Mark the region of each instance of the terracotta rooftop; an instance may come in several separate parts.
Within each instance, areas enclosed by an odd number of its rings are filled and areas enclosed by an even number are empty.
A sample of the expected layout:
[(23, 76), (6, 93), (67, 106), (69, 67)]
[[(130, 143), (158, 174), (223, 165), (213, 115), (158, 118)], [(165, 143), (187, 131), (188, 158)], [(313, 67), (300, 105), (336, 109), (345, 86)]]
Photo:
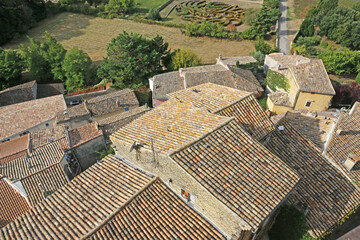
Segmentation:
[(150, 110), (146, 105), (143, 105), (143, 106), (132, 109), (128, 111), (123, 112), (119, 113), (116, 113), (108, 117), (97, 120), (97, 122), (104, 133), (104, 136), (107, 138), (113, 133), (120, 128), (128, 124), (137, 118), (141, 116), (146, 112)]
[[(323, 149), (325, 143), (327, 139), (329, 134), (335, 118), (332, 118), (324, 116), (318, 115), (316, 111), (312, 112), (302, 113), (296, 110), (287, 112), (284, 116), (291, 124), (294, 128), (300, 132), (306, 137), (312, 141), (318, 148)], [(303, 111), (304, 112), (307, 110)]]
[(128, 89), (124, 89), (106, 94), (101, 96), (95, 97), (88, 100), (79, 105), (70, 108), (65, 111), (58, 112), (56, 116), (57, 122), (65, 121), (70, 119), (87, 115), (92, 116), (97, 116), (107, 114), (118, 110), (124, 108), (132, 106), (139, 106), (139, 103), (135, 94), (132, 90)]
[(71, 148), (73, 148), (83, 144), (89, 141), (98, 137), (102, 136), (103, 134), (102, 130), (100, 129), (99, 128), (96, 122), (93, 122), (77, 128), (73, 129), (69, 131), (69, 139), (70, 137)]
[(0, 228), (4, 227), (6, 225), (29, 210), (31, 208), (30, 207), (25, 198), (6, 181), (0, 173), (0, 201), (1, 205), (0, 210)]
[(62, 96), (64, 93), (64, 84), (62, 83), (53, 83), (51, 84), (38, 84), (37, 87), (37, 98), (43, 98), (57, 95), (61, 94)]
[(31, 137), (31, 140), (32, 148), (36, 148), (47, 144), (58, 140), (67, 136), (65, 126), (61, 125), (56, 125), (58, 126), (51, 127), (41, 130), (33, 132), (30, 133)]
[(110, 221), (106, 223), (93, 234), (88, 239), (168, 239), (226, 239), (226, 237), (221, 233), (210, 223), (188, 205), (168, 187), (158, 178), (141, 192), (130, 202), (125, 205), (114, 215)]
[(181, 69), (178, 71), (167, 73), (157, 75), (150, 79), (153, 83), (152, 92), (153, 94), (152, 99), (162, 99), (167, 100), (167, 94), (187, 88), (210, 82), (216, 84), (254, 93), (262, 92), (263, 89), (258, 81), (251, 71), (248, 70), (230, 67), (225, 67), (219, 63), (214, 65), (210, 65), (193, 67)]
[(291, 66), (295, 66), (298, 62), (298, 60), (300, 64), (305, 63), (309, 63), (311, 60), (308, 58), (304, 57), (300, 55), (285, 55), (282, 53), (275, 53), (267, 55), (266, 54), (266, 58), (270, 58), (277, 62), (279, 65), (280, 63), (280, 69), (288, 68)]
[(257, 101), (254, 96), (249, 93), (235, 89), (210, 83), (206, 83), (190, 88), (169, 94), (169, 97), (176, 98), (184, 102), (190, 103), (194, 106), (215, 114), (223, 116), (234, 117), (241, 126), (253, 137), (258, 140), (270, 132), (275, 128), (262, 108)]
[(287, 107), (292, 107), (292, 103), (290, 102), (288, 93), (280, 92), (274, 92), (269, 94), (268, 95), (268, 96), (272, 102), (276, 105)]
[(240, 65), (248, 64), (249, 63), (254, 63), (258, 61), (253, 57), (251, 56), (239, 56), (237, 57), (222, 57), (221, 59), (217, 59), (217, 61), (221, 61), (224, 64), (234, 66), (236, 65), (236, 62), (239, 62)]
[(67, 143), (67, 140), (64, 138), (59, 140), (37, 148), (33, 150), (30, 156), (23, 156), (12, 161), (0, 165), (0, 174), (5, 175), (10, 181), (18, 180), (42, 170), (53, 164), (60, 162), (64, 155), (64, 151), (63, 150)]
[(239, 101), (245, 97), (250, 95), (251, 93), (211, 83), (206, 83), (200, 85), (182, 90), (168, 94), (168, 98), (176, 98), (182, 101), (193, 104), (196, 107), (201, 108), (212, 113), (216, 112), (223, 109), (227, 107), (235, 102)]
[(159, 179), (149, 175), (129, 165), (122, 160), (110, 155), (88, 169), (61, 189), (20, 217), (0, 230), (0, 239), (83, 239), (87, 238), (98, 239), (114, 239), (115, 235), (119, 239), (148, 239), (161, 238), (178, 239), (182, 238), (187, 239), (226, 239), (219, 231), (194, 210), (186, 204)]
[(325, 150), (325, 152), (343, 171), (346, 174), (354, 181), (360, 184), (360, 165), (358, 162), (350, 172), (344, 167), (344, 163), (346, 159), (352, 155), (356, 156), (360, 158), (360, 103), (358, 102), (354, 104), (351, 113), (342, 113), (334, 130), (332, 133), (332, 138), (328, 146)]
[(148, 112), (117, 131), (110, 137), (111, 140), (125, 144), (131, 144), (135, 141), (138, 143), (143, 144), (145, 148), (150, 149), (152, 148), (152, 143), (155, 149), (163, 153), (170, 153), (175, 150), (180, 148), (187, 144), (192, 142), (228, 122), (231, 118), (214, 115), (197, 108), (191, 104), (172, 98), (161, 105)]
[(359, 204), (360, 198), (360, 190), (347, 180), (345, 176), (322, 156), (321, 151), (310, 141), (293, 127), (288, 120), (282, 119), (277, 126), (283, 126), (284, 130), (278, 129), (268, 136), (263, 142), (268, 149), (278, 156), (301, 177), (302, 181), (295, 191), (290, 197), (290, 202), (307, 211), (307, 223), (310, 228), (312, 233), (318, 238), (328, 231), (353, 209)]
[(0, 91), (0, 107), (23, 102), (33, 100), (36, 98), (36, 93), (34, 87), (36, 84), (36, 80), (29, 82), (12, 87), (4, 90)]
[(33, 207), (44, 200), (56, 191), (61, 188), (69, 182), (68, 178), (67, 178), (63, 168), (59, 163), (50, 166), (40, 171), (30, 175), (22, 179), (21, 180), (22, 185), (26, 192), (28, 196), (28, 200), (32, 208)]
[(58, 95), (56, 96), (39, 99), (11, 105), (0, 108), (0, 139), (3, 139), (19, 133), (44, 122), (50, 120), (55, 117), (56, 113), (60, 111), (64, 111), (66, 108), (66, 106), (63, 95)]
[(284, 199), (293, 189), (299, 180), (298, 176), (285, 164), (277, 157), (269, 151), (258, 142), (250, 137), (238, 124), (235, 119), (201, 139), (193, 143), (189, 146), (174, 153), (171, 158), (179, 164), (186, 172), (192, 176), (211, 193), (241, 218), (253, 229), (257, 229), (261, 224)]
[(23, 136), (10, 141), (4, 142), (5, 143), (0, 143), (0, 164), (3, 164), (10, 161), (15, 158), (20, 156), (24, 156), (29, 146), (30, 136), (31, 135), (27, 134)]
[(290, 67), (290, 70), (293, 75), (295, 80), (299, 87), (301, 91), (318, 93), (323, 94), (335, 95), (335, 92), (325, 68), (322, 62), (322, 60), (318, 59), (312, 59), (310, 63), (305, 63), (293, 66)]

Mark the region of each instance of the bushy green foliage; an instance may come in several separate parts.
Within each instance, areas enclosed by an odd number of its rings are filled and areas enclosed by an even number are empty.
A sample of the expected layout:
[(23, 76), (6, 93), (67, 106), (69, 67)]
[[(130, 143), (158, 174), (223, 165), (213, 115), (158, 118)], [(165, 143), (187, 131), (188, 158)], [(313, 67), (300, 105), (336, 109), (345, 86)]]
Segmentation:
[(67, 52), (64, 60), (62, 64), (62, 69), (64, 73), (65, 79), (65, 84), (68, 91), (70, 92), (82, 89), (85, 84), (87, 78), (88, 80), (89, 74), (90, 66), (92, 62), (89, 56), (81, 50), (80, 51), (76, 46)]
[(310, 18), (306, 18), (302, 23), (300, 27), (300, 32), (298, 33), (302, 36), (306, 37), (310, 37), (314, 35), (315, 30), (314, 25), (311, 19)]
[[(316, 25), (318, 25), (320, 29), (319, 34), (327, 36), (331, 40), (351, 49), (356, 50), (360, 50), (360, 14), (358, 11), (343, 7), (344, 6), (337, 6), (331, 9), (330, 7), (328, 11), (319, 11), (317, 15), (312, 18)], [(331, 4), (335, 6), (336, 0)]]
[(277, 91), (278, 89), (282, 89), (288, 92), (290, 88), (289, 81), (285, 76), (281, 74), (276, 72), (269, 69), (266, 77), (265, 84), (273, 91)]
[(328, 43), (324, 41), (320, 43), (320, 47), (323, 48), (327, 48), (328, 47)]
[(351, 8), (354, 10), (360, 12), (360, 2), (358, 2)]
[(158, 10), (156, 9), (150, 9), (150, 10), (146, 17), (148, 19), (156, 21), (161, 21), (162, 19), (162, 18)]
[(256, 51), (263, 53), (265, 55), (267, 55), (273, 52), (273, 51), (272, 47), (268, 44), (267, 44), (261, 39), (260, 39), (255, 43), (255, 47)]
[(105, 6), (105, 13), (110, 16), (113, 17), (122, 16), (126, 13), (133, 11), (135, 4), (134, 0), (109, 0), (109, 1)]
[(265, 55), (261, 52), (260, 51), (256, 51), (253, 55), (254, 58), (261, 64), (263, 64), (265, 59)]
[(272, 25), (279, 19), (281, 15), (280, 6), (280, 0), (264, 0), (263, 5), (261, 9), (257, 14), (255, 19), (254, 19), (252, 27), (248, 29), (243, 32), (243, 37), (246, 39), (253, 39), (257, 37), (263, 38), (270, 30)]
[(341, 74), (349, 74), (358, 72), (360, 64), (360, 52), (352, 51), (348, 49), (342, 49), (335, 51), (327, 49), (319, 54), (318, 58), (322, 59), (323, 62), (328, 73), (332, 73), (340, 75)]
[(115, 87), (122, 88), (129, 87), (133, 89), (143, 84), (146, 84), (149, 77), (161, 72), (164, 66), (162, 61), (167, 54), (168, 56), (168, 44), (164, 42), (162, 37), (158, 36), (152, 39), (147, 39), (138, 34), (124, 32), (113, 39), (111, 41), (107, 48), (107, 56), (103, 61), (98, 71), (99, 78), (104, 79), (108, 82), (114, 82)]
[(359, 85), (360, 83), (360, 71), (357, 75), (357, 76), (355, 80)]
[(321, 41), (321, 38), (319, 37), (304, 37), (300, 36), (297, 40), (292, 46), (294, 53), (295, 51), (299, 54), (307, 56), (311, 55), (315, 55), (317, 54), (317, 50), (314, 47), (319, 45)]
[(46, 16), (46, 6), (44, 1), (40, 0), (2, 0), (0, 3), (0, 14), (1, 18), (0, 23), (0, 45), (2, 45), (9, 41), (17, 34), (21, 34), (26, 32), (30, 28), (38, 21), (43, 20)]
[(115, 152), (113, 148), (111, 147), (110, 146), (108, 150), (104, 150), (100, 152), (98, 152), (99, 156), (99, 159), (103, 159), (104, 158), (108, 155), (111, 154), (115, 154)]
[(22, 71), (24, 68), (24, 63), (22, 58), (20, 54), (15, 51), (11, 50), (4, 51), (1, 47), (0, 49), (0, 91), (2, 90), (19, 84), (22, 83)]
[(27, 67), (31, 74), (31, 78), (41, 83), (45, 83), (49, 81), (56, 80), (63, 80), (63, 75), (61, 67), (62, 62), (65, 56), (66, 51), (60, 43), (47, 32), (45, 33), (46, 39), (42, 45), (38, 40), (29, 38), (30, 42), (29, 46), (21, 45), (20, 44), (20, 48)]
[(286, 205), (281, 208), (280, 212), (277, 217), (275, 223), (269, 232), (269, 236), (270, 240), (281, 240), (285, 239), (290, 240), (316, 240), (312, 237), (307, 233), (308, 228), (306, 224), (306, 217), (304, 213), (298, 210), (293, 206), (288, 206)]
[(195, 54), (195, 52), (189, 49), (183, 49), (183, 48), (175, 51), (171, 58), (171, 61), (170, 66), (168, 70), (172, 70), (173, 71), (183, 68), (198, 66), (202, 64), (202, 59)]

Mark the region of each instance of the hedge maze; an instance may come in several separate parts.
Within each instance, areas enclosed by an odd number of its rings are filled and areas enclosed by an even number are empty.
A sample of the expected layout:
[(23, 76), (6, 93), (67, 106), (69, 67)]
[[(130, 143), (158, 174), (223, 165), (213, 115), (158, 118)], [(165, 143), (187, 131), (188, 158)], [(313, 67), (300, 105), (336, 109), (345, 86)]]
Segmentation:
[(232, 24), (238, 27), (242, 22), (242, 16), (245, 10), (236, 5), (232, 5), (224, 3), (218, 2), (194, 1), (187, 1), (189, 2), (184, 2), (177, 5), (176, 8), (177, 14), (179, 14), (182, 19), (194, 22), (200, 23), (205, 21), (210, 22), (215, 22), (221, 24), (225, 26)]

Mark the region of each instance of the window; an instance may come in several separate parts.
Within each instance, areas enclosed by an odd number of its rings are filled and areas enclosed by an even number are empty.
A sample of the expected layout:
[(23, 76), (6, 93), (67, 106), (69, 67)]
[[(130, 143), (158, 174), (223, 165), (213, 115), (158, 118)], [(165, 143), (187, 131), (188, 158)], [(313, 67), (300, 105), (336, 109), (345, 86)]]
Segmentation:
[(181, 189), (181, 196), (186, 199), (187, 202), (194, 202), (194, 196), (195, 195), (191, 194), (183, 189)]
[(311, 107), (312, 103), (312, 102), (313, 101), (310, 100), (306, 101), (305, 106), (306, 107)]
[(124, 109), (126, 110), (124, 111), (129, 111), (129, 107), (128, 107)]

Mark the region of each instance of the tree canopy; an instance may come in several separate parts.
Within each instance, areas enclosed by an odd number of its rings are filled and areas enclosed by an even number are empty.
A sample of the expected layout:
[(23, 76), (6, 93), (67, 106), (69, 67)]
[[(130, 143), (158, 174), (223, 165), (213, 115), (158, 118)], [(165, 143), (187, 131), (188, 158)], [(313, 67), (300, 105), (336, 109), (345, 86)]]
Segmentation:
[(195, 54), (195, 52), (189, 49), (186, 49), (182, 48), (177, 50), (172, 55), (169, 70), (177, 70), (181, 68), (184, 68), (197, 66), (202, 64), (202, 59)]
[(6, 51), (1, 48), (0, 49), (0, 90), (2, 90), (22, 83), (22, 71), (24, 68), (24, 63), (22, 58), (20, 54), (15, 51), (11, 50)]
[(164, 42), (163, 37), (157, 36), (152, 39), (147, 39), (136, 33), (129, 34), (124, 31), (111, 41), (107, 48), (107, 55), (102, 62), (100, 67), (98, 70), (98, 77), (109, 82), (113, 82), (115, 87), (122, 88), (128, 87), (135, 88), (147, 82), (147, 79), (153, 75), (160, 73), (163, 69), (164, 65), (163, 61), (169, 53), (168, 48), (168, 44)]

